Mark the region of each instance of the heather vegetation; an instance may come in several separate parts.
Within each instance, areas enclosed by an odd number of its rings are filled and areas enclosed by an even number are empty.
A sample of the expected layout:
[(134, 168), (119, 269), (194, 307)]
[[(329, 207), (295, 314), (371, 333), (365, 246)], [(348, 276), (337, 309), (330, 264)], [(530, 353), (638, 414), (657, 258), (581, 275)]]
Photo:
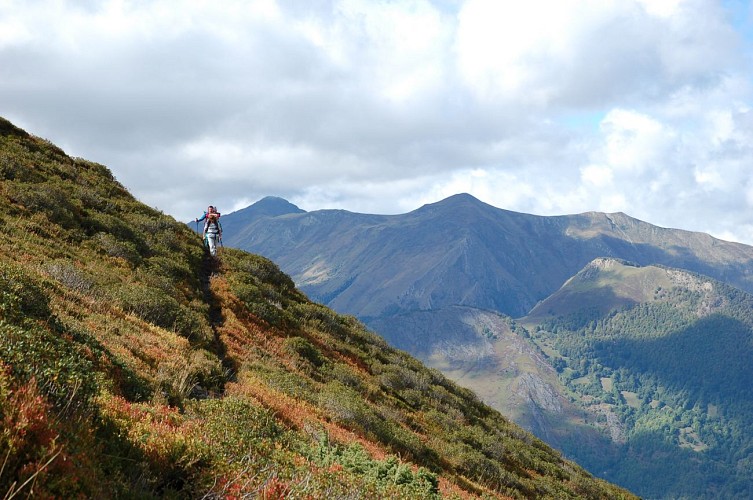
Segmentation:
[(569, 454), (581, 457), (584, 465), (605, 471), (605, 476), (651, 498), (750, 498), (753, 494), (753, 462), (750, 455), (753, 445), (753, 369), (753, 296), (729, 286), (687, 273), (686, 284), (669, 287), (656, 287), (652, 300), (603, 312), (587, 308), (543, 321), (531, 332), (535, 341), (557, 353), (551, 360), (574, 399), (584, 405), (599, 425), (610, 431), (615, 442), (610, 455), (594, 456), (577, 442), (570, 443)]
[(51, 143), (28, 135), (0, 118), (0, 198), (3, 203), (0, 262), (0, 493), (7, 497), (243, 498), (471, 498), (631, 498), (630, 494), (592, 476), (439, 374), (385, 343), (356, 320), (309, 301), (270, 260), (225, 248), (217, 262), (207, 257), (199, 239), (188, 227), (134, 199), (102, 165), (68, 157)]

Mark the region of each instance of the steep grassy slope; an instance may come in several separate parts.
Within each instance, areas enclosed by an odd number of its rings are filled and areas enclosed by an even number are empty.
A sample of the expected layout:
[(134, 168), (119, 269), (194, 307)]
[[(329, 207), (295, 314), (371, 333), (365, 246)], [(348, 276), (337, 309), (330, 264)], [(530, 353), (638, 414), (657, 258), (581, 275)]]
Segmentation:
[(3, 204), (0, 246), (0, 492), (6, 496), (148, 498), (152, 497), (377, 498), (494, 497), (509, 498), (631, 498), (630, 494), (593, 477), (441, 375), (385, 343), (358, 322), (307, 300), (270, 260), (226, 248), (218, 263), (207, 258), (198, 238), (186, 226), (134, 200), (104, 166), (69, 157), (49, 142), (30, 136), (0, 118), (0, 198)]
[(564, 449), (594, 470), (603, 470), (606, 476), (650, 498), (750, 498), (753, 494), (753, 364), (753, 296), (701, 275), (670, 268), (642, 267), (610, 259), (597, 259), (536, 308), (523, 322), (542, 351), (547, 353), (569, 395), (587, 411), (589, 420), (609, 433), (612, 441), (611, 452), (600, 457), (576, 441), (564, 443)]

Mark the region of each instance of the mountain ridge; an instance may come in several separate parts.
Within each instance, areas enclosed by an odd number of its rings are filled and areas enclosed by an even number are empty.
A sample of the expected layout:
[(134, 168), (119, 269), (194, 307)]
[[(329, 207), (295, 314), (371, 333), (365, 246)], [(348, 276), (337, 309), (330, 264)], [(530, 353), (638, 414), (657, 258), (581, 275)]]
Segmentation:
[[(256, 251), (274, 258), (313, 297), (339, 310), (363, 317), (382, 316), (385, 311), (423, 309), (458, 303), (456, 298), (432, 297), (432, 291), (442, 279), (441, 270), (453, 265), (463, 268), (465, 262), (470, 263), (461, 274), (476, 277), (465, 285), (462, 296), (474, 297), (474, 283), (481, 281), (485, 289), (494, 291), (460, 303), (499, 311), (512, 316), (523, 316), (540, 300), (547, 296), (594, 258), (605, 256), (623, 258), (643, 265), (655, 263), (688, 269), (728, 281), (748, 291), (753, 290), (753, 247), (716, 239), (702, 233), (658, 227), (620, 213), (606, 214), (595, 212), (566, 216), (535, 216), (498, 209), (465, 194), (443, 200), (401, 215), (371, 215), (348, 212), (314, 211), (280, 219), (250, 220), (244, 230), (226, 236), (226, 244)], [(359, 266), (369, 266), (373, 269), (390, 267), (395, 285), (375, 295), (368, 280), (359, 281)], [(222, 216), (240, 227), (244, 224), (235, 213)], [(388, 283), (390, 278), (376, 275), (376, 281)], [(313, 282), (304, 277), (312, 274), (318, 278)], [(403, 267), (392, 264), (402, 259)]]

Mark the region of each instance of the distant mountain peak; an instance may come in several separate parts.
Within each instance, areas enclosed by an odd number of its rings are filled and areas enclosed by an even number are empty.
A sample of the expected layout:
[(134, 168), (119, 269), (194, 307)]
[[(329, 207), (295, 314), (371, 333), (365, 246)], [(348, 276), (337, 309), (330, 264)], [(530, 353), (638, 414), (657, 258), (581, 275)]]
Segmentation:
[(266, 216), (275, 217), (283, 215), (298, 213), (304, 213), (305, 211), (283, 198), (275, 196), (268, 196), (263, 198), (251, 205), (239, 211), (239, 213), (248, 211), (257, 216)]
[(453, 211), (465, 209), (472, 207), (476, 208), (483, 207), (491, 207), (491, 206), (467, 193), (460, 193), (448, 197), (437, 202), (426, 204), (414, 211), (418, 213), (434, 211), (438, 210), (445, 211)]
[(292, 214), (298, 214), (306, 212), (283, 198), (274, 196), (267, 196), (246, 207), (231, 213), (223, 214), (222, 218), (224, 233), (231, 235), (241, 230), (242, 226), (256, 220), (279, 217)]
[(284, 215), (290, 213), (301, 213), (306, 212), (283, 198), (274, 196), (266, 196), (252, 205), (255, 209), (273, 216)]
[(435, 205), (457, 205), (466, 204), (482, 205), (486, 204), (472, 195), (467, 193), (460, 193), (448, 197), (434, 204)]
[(477, 202), (481, 203), (481, 201), (472, 195), (468, 193), (457, 193), (459, 194), (452, 195), (448, 197), (444, 200), (445, 202), (454, 201), (470, 201)]

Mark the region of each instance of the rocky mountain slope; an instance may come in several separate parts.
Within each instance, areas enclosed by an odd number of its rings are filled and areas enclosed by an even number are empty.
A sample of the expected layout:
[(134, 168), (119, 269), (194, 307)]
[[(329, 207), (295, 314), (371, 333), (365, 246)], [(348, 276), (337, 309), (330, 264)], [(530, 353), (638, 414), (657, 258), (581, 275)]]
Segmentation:
[(270, 260), (226, 247), (217, 261), (210, 259), (190, 228), (135, 200), (104, 166), (69, 157), (58, 148), (0, 119), (0, 198), (3, 202), (0, 270), (0, 492), (4, 497), (77, 498), (441, 498), (634, 498), (629, 493), (592, 476), (440, 374), (390, 346), (356, 320), (309, 301)]

